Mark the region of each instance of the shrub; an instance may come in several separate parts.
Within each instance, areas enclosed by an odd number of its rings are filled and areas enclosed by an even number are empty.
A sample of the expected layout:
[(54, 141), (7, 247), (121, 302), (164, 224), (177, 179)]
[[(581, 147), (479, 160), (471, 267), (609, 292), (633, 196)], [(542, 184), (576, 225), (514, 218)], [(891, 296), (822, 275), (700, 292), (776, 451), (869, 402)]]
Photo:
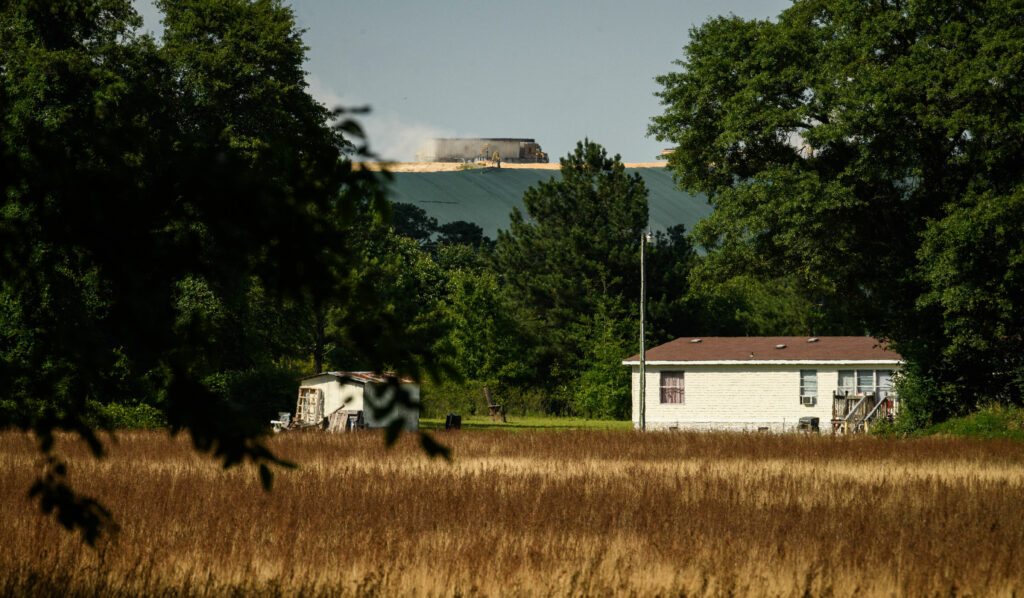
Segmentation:
[(89, 405), (93, 416), (94, 426), (115, 429), (148, 429), (152, 430), (163, 429), (168, 425), (165, 414), (157, 408), (144, 403), (129, 405), (114, 403), (105, 403), (94, 402)]

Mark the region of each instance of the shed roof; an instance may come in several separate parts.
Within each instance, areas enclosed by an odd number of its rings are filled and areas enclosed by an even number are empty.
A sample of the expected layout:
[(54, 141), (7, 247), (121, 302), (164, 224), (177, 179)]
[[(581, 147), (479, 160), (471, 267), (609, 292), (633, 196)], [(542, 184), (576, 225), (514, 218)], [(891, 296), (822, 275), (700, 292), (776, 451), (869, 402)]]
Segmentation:
[(353, 382), (362, 384), (369, 383), (383, 383), (387, 382), (388, 378), (397, 378), (399, 383), (408, 384), (416, 384), (416, 380), (406, 376), (399, 376), (394, 372), (384, 372), (380, 373), (372, 372), (355, 372), (333, 371), (305, 376), (299, 380), (302, 381), (325, 375), (333, 376), (342, 381), (342, 379), (347, 379)]
[[(818, 362), (866, 361), (897, 362), (903, 360), (899, 354), (887, 348), (887, 344), (872, 337), (860, 336), (833, 336), (811, 337), (780, 336), (776, 337), (704, 337), (700, 338), (684, 337), (647, 350), (645, 356), (647, 362), (778, 362), (795, 361)], [(628, 364), (639, 363), (639, 353), (622, 362)]]

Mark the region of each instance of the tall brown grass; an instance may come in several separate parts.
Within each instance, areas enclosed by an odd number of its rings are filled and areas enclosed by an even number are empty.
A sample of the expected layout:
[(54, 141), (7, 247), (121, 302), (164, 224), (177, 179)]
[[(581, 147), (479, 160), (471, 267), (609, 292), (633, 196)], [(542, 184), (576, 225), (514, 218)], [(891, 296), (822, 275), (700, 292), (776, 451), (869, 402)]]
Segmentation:
[(65, 438), (57, 448), (69, 460), (75, 489), (97, 497), (114, 513), (122, 532), (91, 550), (45, 515), (26, 496), (39, 464), (31, 437), (11, 432), (0, 434), (0, 595), (46, 596), (218, 595), (581, 595), (1019, 595), (1024, 589), (1024, 446), (1018, 443), (930, 438), (910, 441), (807, 436), (609, 432), (455, 433), (441, 437), (453, 450), (454, 462), (430, 461), (409, 438), (388, 451), (377, 434), (285, 433), (270, 444), (282, 456), (302, 464), (299, 470), (278, 473), (273, 492), (263, 492), (253, 471), (243, 468), (226, 471), (191, 450), (187, 439), (142, 432), (120, 433), (108, 457), (96, 462), (80, 444)]

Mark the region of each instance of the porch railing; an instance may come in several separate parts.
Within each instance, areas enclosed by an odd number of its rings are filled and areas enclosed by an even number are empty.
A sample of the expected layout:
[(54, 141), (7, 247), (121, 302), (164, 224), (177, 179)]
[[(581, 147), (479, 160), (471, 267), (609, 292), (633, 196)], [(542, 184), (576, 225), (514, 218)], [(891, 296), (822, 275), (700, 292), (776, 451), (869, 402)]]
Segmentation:
[(846, 433), (863, 431), (867, 429), (869, 425), (879, 417), (891, 418), (895, 415), (898, 405), (898, 396), (888, 390), (875, 389), (875, 391), (852, 395), (847, 391), (833, 392), (832, 424), (834, 432)]

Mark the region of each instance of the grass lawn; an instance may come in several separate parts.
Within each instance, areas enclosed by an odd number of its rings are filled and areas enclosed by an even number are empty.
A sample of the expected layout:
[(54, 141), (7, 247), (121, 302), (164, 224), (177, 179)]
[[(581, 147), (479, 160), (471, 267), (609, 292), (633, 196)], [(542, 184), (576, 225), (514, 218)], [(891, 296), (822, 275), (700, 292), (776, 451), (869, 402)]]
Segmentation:
[(1000, 438), (1006, 438), (1020, 441), (1024, 439), (1024, 408), (994, 405), (984, 407), (967, 416), (953, 419), (931, 426), (924, 431), (924, 435), (948, 435), (989, 439)]
[[(604, 420), (594, 420), (572, 417), (538, 416), (521, 416), (509, 415), (506, 422), (494, 422), (488, 415), (462, 415), (462, 430), (507, 430), (512, 431), (546, 429), (551, 430), (599, 430), (622, 431), (632, 430), (632, 421)], [(426, 430), (444, 429), (445, 418), (419, 418), (420, 428)]]

